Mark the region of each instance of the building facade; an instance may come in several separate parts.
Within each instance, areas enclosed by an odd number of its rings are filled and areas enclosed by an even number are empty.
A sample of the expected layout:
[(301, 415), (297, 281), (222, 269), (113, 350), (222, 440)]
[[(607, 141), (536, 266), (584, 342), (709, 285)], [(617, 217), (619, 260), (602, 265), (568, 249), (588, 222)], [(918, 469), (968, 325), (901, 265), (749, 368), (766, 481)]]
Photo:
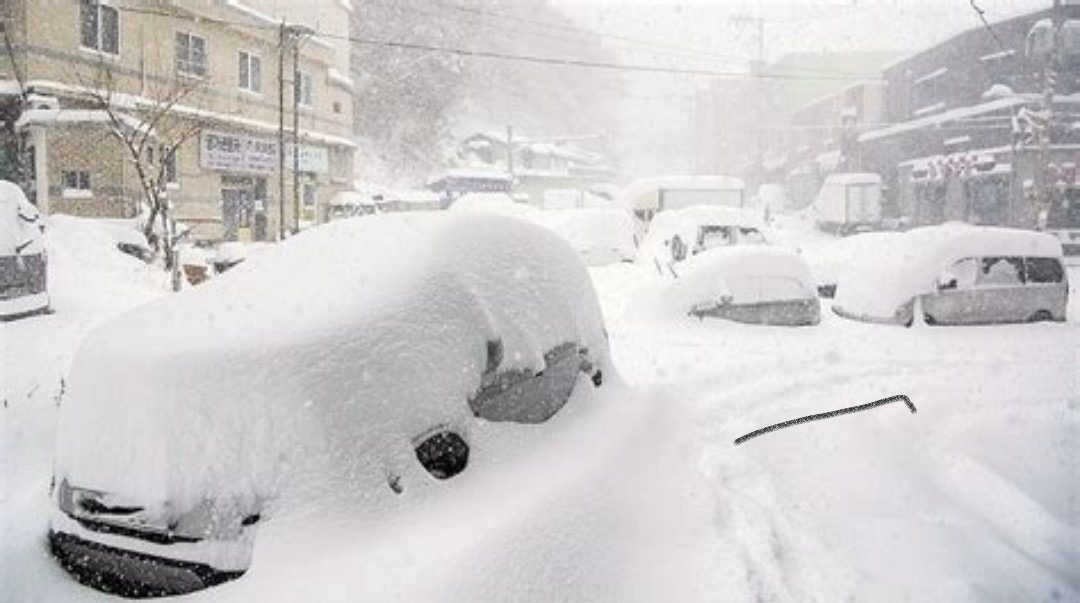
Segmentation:
[[(992, 24), (993, 34), (979, 26), (885, 67), (883, 74), (886, 90), (883, 125), (858, 134), (858, 151), (865, 169), (880, 173), (887, 185), (888, 211), (917, 225), (959, 220), (982, 224), (1054, 228), (1054, 215), (1080, 215), (1080, 187), (1075, 168), (1080, 156), (1080, 21), (1080, 5), (1070, 1), (1062, 10), (1062, 64), (1048, 79), (1043, 68), (1048, 50), (1053, 46), (1053, 13), (1048, 8)], [(1045, 118), (1046, 89), (1052, 89), (1052, 121)]]
[[(322, 1), (307, 16), (275, 13), (272, 0), (176, 0), (162, 3), (130, 0), (4, 0), (0, 5), (5, 44), (0, 63), (0, 119), (0, 177), (19, 182), (43, 211), (98, 217), (131, 217), (139, 213), (145, 197), (139, 170), (158, 169), (174, 218), (203, 240), (274, 240), (284, 233), (324, 219), (327, 203), (337, 191), (349, 189), (353, 168), (352, 82), (348, 78), (348, 40), (311, 19), (347, 23), (352, 4), (344, 0)], [(147, 133), (139, 162), (113, 134), (118, 131)], [(175, 154), (163, 152), (178, 142)]]

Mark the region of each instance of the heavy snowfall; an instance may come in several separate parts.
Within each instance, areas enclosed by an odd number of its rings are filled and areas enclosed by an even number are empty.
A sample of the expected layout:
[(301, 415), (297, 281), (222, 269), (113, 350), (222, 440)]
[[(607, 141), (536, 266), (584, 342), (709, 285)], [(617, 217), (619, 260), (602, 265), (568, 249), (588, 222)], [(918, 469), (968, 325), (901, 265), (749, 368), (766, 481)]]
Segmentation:
[[(224, 70), (244, 88), (231, 122), (198, 102), (205, 89), (153, 97), (83, 73), (65, 91), (34, 51), (35, 26), (2, 6), (11, 75), (0, 105), (0, 602), (99, 601), (166, 596), (181, 601), (1080, 601), (1080, 91), (1080, 7), (1073, 2), (825, 2), (367, 1), (296, 2), (150, 3), (42, 2), (71, 31), (88, 73), (124, 64), (127, 49), (142, 43), (141, 65), (154, 63), (153, 25), (169, 19), (167, 65), (208, 86)], [(1021, 53), (1029, 58), (956, 84), (957, 60), (995, 66)], [(351, 132), (334, 126), (345, 87)], [(898, 395), (907, 400), (838, 413)], [(807, 417), (747, 439), (754, 431)]]

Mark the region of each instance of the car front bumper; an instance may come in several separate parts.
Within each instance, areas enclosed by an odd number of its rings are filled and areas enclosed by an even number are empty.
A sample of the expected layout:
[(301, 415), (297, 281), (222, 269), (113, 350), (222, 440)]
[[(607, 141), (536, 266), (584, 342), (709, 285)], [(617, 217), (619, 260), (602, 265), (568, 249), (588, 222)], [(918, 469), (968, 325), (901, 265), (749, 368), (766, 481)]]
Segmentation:
[(54, 509), (49, 536), (51, 552), (63, 568), (80, 582), (95, 589), (128, 597), (141, 598), (174, 595), (197, 591), (241, 576), (250, 565), (254, 536), (254, 526), (246, 527), (235, 540), (217, 540), (213, 539), (172, 541), (142, 537), (133, 530), (118, 531), (104, 530), (90, 522), (73, 518), (59, 509)]

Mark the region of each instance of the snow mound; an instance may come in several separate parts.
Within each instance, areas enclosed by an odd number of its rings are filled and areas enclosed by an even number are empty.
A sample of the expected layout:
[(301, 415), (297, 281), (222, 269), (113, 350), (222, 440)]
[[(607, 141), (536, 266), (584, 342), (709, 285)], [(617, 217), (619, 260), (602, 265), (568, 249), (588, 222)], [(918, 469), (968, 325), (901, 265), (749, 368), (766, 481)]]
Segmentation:
[(570, 209), (566, 210), (548, 210), (540, 212), (533, 217), (537, 223), (553, 231), (571, 244), (579, 253), (588, 266), (604, 265), (621, 261), (633, 260), (636, 254), (636, 227), (633, 218), (628, 212), (616, 209)]
[(852, 255), (839, 277), (834, 307), (852, 315), (892, 320), (899, 307), (918, 296), (935, 292), (937, 278), (954, 263), (964, 258), (990, 256), (1022, 256), (1063, 257), (1059, 240), (1048, 234), (1009, 228), (975, 226), (959, 223), (917, 228), (896, 236), (880, 236), (867, 245), (858, 245), (858, 255)]
[(491, 192), (493, 193), (467, 193), (458, 198), (451, 204), (450, 209), (457, 210), (478, 211), (502, 214), (503, 215), (522, 216), (533, 215), (541, 210), (524, 203), (517, 203), (509, 193)]
[(419, 213), (331, 223), (298, 235), (200, 287), (144, 305), (92, 332), (75, 360), (58, 428), (56, 478), (83, 487), (187, 507), (212, 496), (252, 505), (271, 498), (290, 508), (369, 498), (377, 491), (392, 498), (385, 477), (416, 472), (411, 440), (435, 425), (447, 425), (483, 440), (466, 401), (479, 388), (492, 341), (502, 342), (501, 369), (544, 367), (544, 353), (568, 342), (579, 343), (595, 366), (609, 372), (608, 352), (601, 316), (588, 274), (572, 250), (552, 233), (514, 219), (463, 213)]

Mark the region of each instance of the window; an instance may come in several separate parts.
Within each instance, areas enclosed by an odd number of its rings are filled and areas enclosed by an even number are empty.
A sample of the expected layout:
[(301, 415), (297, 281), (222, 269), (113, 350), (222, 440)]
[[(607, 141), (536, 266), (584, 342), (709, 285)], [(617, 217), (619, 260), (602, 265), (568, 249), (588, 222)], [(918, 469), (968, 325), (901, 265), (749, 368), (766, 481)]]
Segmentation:
[(314, 104), (313, 79), (310, 73), (304, 72), (300, 72), (294, 86), (294, 91), (299, 105), (311, 108)]
[(1061, 283), (1064, 279), (1064, 271), (1061, 262), (1055, 258), (1030, 257), (1025, 259), (1026, 275), (1026, 279), (1028, 283)]
[(314, 181), (306, 180), (302, 186), (302, 201), (304, 206), (310, 208), (315, 206), (317, 201), (317, 185)]
[(978, 265), (975, 259), (971, 258), (966, 258), (956, 262), (950, 267), (939, 277), (938, 284), (939, 290), (965, 290), (973, 288), (975, 284), (978, 272)]
[(115, 55), (119, 54), (119, 14), (117, 8), (104, 4), (99, 0), (81, 0), (79, 17), (80, 21), (80, 44), (84, 47)]
[(176, 62), (176, 71), (181, 74), (199, 77), (205, 76), (207, 72), (207, 46), (205, 38), (182, 32), (177, 32), (175, 38)]
[[(487, 367), (483, 376), (481, 388), (468, 403), (475, 416), (491, 421), (505, 421), (521, 423), (541, 423), (553, 416), (565, 405), (573, 392), (579, 372), (587, 372), (591, 366), (586, 357), (586, 351), (571, 343), (565, 343), (547, 352), (544, 357), (544, 366), (541, 370), (519, 369), (497, 370), (502, 361), (503, 350), (501, 340), (488, 341)], [(600, 375), (593, 375), (594, 384), (599, 384)]]
[(62, 196), (68, 198), (86, 198), (91, 196), (91, 183), (90, 172), (85, 170), (66, 170), (62, 172)]
[(178, 174), (177, 157), (178, 149), (174, 149), (170, 152), (166, 153), (163, 159), (164, 165), (164, 183), (167, 185), (178, 185)]
[(63, 171), (63, 184), (65, 189), (78, 190), (90, 190), (91, 188), (89, 172), (84, 170), (79, 170), (75, 171)]
[(1020, 257), (987, 257), (981, 259), (980, 271), (977, 277), (978, 286), (985, 287), (1011, 286), (1024, 284), (1024, 263)]
[(261, 62), (260, 58), (246, 52), (240, 51), (239, 56), (238, 72), (239, 88), (253, 92), (261, 92)]

